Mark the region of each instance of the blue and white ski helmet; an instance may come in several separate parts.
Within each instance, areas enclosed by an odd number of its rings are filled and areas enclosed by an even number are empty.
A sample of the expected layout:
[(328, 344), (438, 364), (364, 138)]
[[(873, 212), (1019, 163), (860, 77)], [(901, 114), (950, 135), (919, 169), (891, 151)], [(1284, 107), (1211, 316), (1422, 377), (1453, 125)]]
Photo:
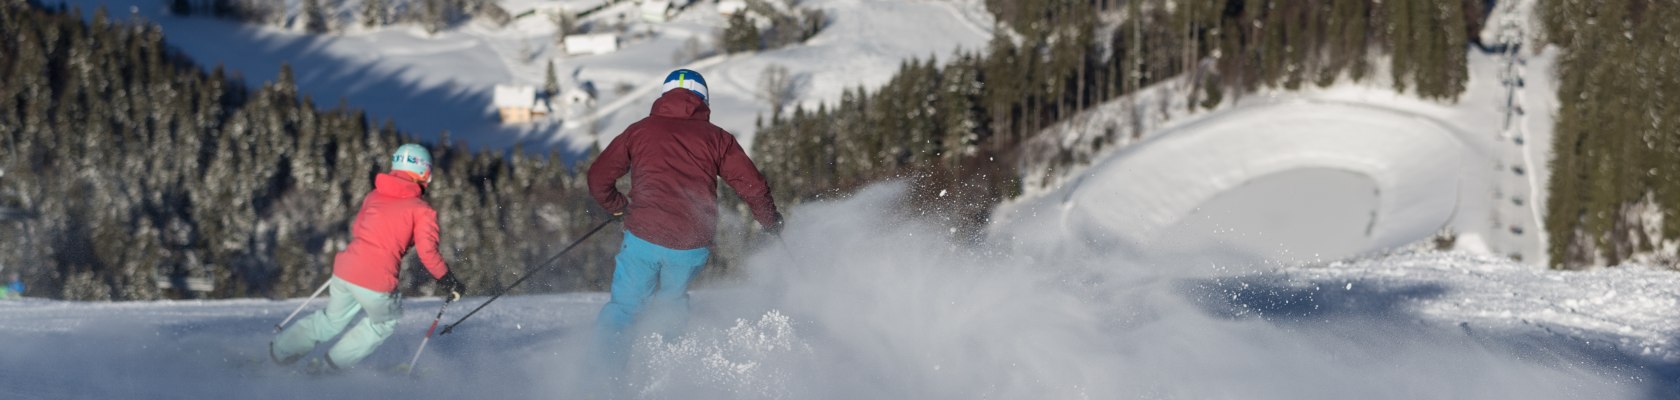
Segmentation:
[(708, 92), (705, 80), (701, 74), (695, 71), (687, 69), (679, 69), (670, 73), (665, 79), (661, 93), (678, 88), (684, 88), (696, 93), (701, 97), (703, 101), (709, 104), (709, 99)]
[(411, 143), (402, 145), (396, 150), (391, 159), (391, 169), (395, 171), (399, 170), (412, 172), (420, 177), (424, 181), (429, 183), (431, 178), (432, 158), (428, 150), (423, 146)]

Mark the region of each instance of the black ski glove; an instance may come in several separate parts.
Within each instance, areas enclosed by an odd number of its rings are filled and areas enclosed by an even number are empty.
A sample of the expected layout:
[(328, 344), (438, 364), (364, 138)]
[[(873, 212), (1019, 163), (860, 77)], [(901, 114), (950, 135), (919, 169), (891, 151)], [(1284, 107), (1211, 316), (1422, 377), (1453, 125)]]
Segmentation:
[(462, 295), (466, 290), (464, 283), (460, 282), (451, 272), (446, 274), (437, 281), (439, 290), (445, 295), (446, 301), (451, 302), (459, 300)]
[(765, 231), (775, 236), (780, 236), (782, 230), (784, 226), (784, 221), (783, 217), (779, 212), (775, 212), (772, 217), (773, 222), (769, 225), (764, 226)]

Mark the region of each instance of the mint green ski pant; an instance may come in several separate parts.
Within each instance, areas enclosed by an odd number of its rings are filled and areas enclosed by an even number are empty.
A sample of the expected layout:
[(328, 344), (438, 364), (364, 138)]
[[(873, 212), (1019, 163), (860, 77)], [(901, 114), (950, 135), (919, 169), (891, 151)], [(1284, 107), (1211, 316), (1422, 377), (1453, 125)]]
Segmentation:
[(369, 355), (391, 335), (402, 313), (400, 297), (397, 293), (383, 293), (360, 287), (334, 276), (329, 283), (330, 299), (325, 309), (314, 312), (281, 332), (275, 339), (273, 350), (277, 358), (284, 359), (309, 353), (318, 345), (335, 337), (347, 327), (360, 311), (367, 311), (367, 316), (363, 318), (342, 337), (327, 353), (328, 358), (336, 367), (347, 368), (353, 366)]

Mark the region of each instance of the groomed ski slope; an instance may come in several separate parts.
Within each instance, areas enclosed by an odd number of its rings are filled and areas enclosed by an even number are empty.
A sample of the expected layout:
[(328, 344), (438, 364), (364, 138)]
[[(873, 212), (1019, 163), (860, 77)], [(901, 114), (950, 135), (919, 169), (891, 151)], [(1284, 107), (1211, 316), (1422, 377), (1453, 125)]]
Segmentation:
[[(1212, 110), (1203, 109), (1197, 87), (1181, 76), (1100, 105), (1053, 126), (1023, 144), (1023, 194), (993, 213), (1000, 220), (1062, 219), (1087, 229), (1074, 237), (1160, 252), (1163, 246), (1201, 253), (1204, 248), (1285, 263), (1330, 260), (1420, 239), (1443, 228), (1456, 236), (1456, 249), (1547, 264), (1543, 220), (1556, 101), (1558, 48), (1522, 44), (1542, 42), (1532, 0), (1511, 0), (1494, 5), (1482, 33), (1483, 42), (1494, 48), (1522, 48), (1514, 53), (1466, 47), (1469, 78), (1463, 93), (1450, 100), (1427, 100), (1397, 91), (1383, 63), (1359, 81), (1346, 76), (1330, 86), (1305, 85), (1297, 90), (1262, 88), (1255, 93), (1229, 94)], [(1304, 173), (1340, 175), (1315, 184), (1295, 175)], [(1090, 160), (1067, 164), (1063, 159)]]
[[(1029, 159), (1021, 165), (1025, 194), (993, 212), (999, 225), (1040, 224), (1046, 218), (1073, 221), (1073, 226), (1105, 225), (1077, 237), (1151, 249), (1152, 245), (1199, 246), (1209, 240), (1275, 261), (1324, 261), (1418, 240), (1444, 229), (1456, 233), (1458, 249), (1499, 256), (1516, 255), (1536, 265), (1545, 265), (1545, 247), (1540, 238), (1552, 126), (1557, 48), (1521, 52), (1520, 63), (1470, 48), (1467, 55), (1470, 78), (1465, 92), (1455, 101), (1431, 101), (1396, 92), (1381, 72), (1361, 82), (1342, 82), (1326, 87), (1309, 86), (1297, 91), (1267, 89), (1226, 100), (1214, 110), (1188, 106), (1185, 82), (1174, 79), (1097, 107), (1049, 129), (1025, 145)], [(1298, 185), (1296, 198), (1276, 198), (1228, 210), (1208, 209), (1210, 201), (1255, 195), (1247, 186), (1307, 169), (1341, 171), (1356, 179)], [(1289, 225), (1247, 226), (1220, 219), (1218, 215), (1297, 214), (1307, 217), (1320, 213), (1365, 221), (1367, 230), (1287, 230)], [(1053, 161), (1061, 151), (1092, 162), (1065, 166)], [(1529, 75), (1525, 89), (1508, 87), (1513, 72)], [(1117, 238), (1090, 233), (1115, 231), (1126, 232)], [(1371, 195), (1354, 198), (1355, 190), (1367, 190)], [(1324, 218), (1301, 218), (1308, 226)], [(1346, 198), (1343, 202), (1326, 201), (1325, 197)]]
[[(1461, 170), (1467, 166), (1470, 151), (1454, 128), (1413, 113), (1356, 103), (1296, 100), (1238, 107), (1178, 126), (1114, 155), (1052, 191), (998, 210), (996, 229), (1012, 233), (1009, 241), (1028, 248), (1053, 248), (1072, 245), (1125, 246), (1135, 249), (1160, 249), (1198, 240), (1207, 230), (1174, 229), (1210, 212), (1201, 208), (1219, 196), (1242, 191), (1255, 180), (1305, 169), (1325, 169), (1349, 173), (1357, 179), (1321, 185), (1306, 182), (1291, 196), (1280, 197), (1275, 204), (1234, 204), (1233, 215), (1258, 215), (1310, 204), (1313, 198), (1365, 181), (1375, 192), (1347, 203), (1314, 205), (1355, 208), (1359, 221), (1343, 231), (1308, 230), (1296, 238), (1255, 230), (1220, 235), (1236, 246), (1203, 245), (1211, 249), (1236, 249), (1257, 253), (1244, 259), (1278, 259), (1295, 262), (1342, 258), (1363, 252), (1396, 247), (1427, 237), (1447, 225), (1458, 204)], [(1273, 254), (1340, 239), (1356, 238), (1307, 254)], [(1313, 209), (1301, 221), (1282, 221), (1268, 228), (1310, 223), (1327, 210)]]
[[(881, 212), (893, 208), (903, 188), (886, 184), (839, 202), (807, 205), (792, 212), (785, 250), (770, 246), (750, 256), (742, 281), (697, 290), (691, 332), (678, 338), (643, 339), (633, 358), (634, 399), (1075, 398), (1413, 399), (1422, 398), (1628, 399), (1671, 398), (1677, 388), (1680, 281), (1672, 272), (1638, 267), (1553, 273), (1496, 259), (1457, 254), (1405, 253), (1333, 264), (1276, 268), (1214, 263), (1192, 257), (1140, 260), (1122, 249), (1093, 246), (1036, 252), (950, 246), (940, 230)], [(314, 378), (262, 363), (270, 329), (302, 300), (120, 303), (0, 302), (0, 383), (13, 398), (579, 398), (588, 330), (604, 294), (505, 297), (454, 332), (430, 342), (418, 380), (363, 371)], [(439, 301), (410, 298), (397, 334), (364, 365), (383, 369), (408, 361)], [(484, 299), (478, 296), (449, 311), (450, 320)]]

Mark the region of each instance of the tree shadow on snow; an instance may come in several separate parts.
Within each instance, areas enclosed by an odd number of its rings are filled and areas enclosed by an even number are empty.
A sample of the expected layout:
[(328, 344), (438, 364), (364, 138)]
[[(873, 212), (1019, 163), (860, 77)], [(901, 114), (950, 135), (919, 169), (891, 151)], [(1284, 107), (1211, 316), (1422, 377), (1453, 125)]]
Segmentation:
[[(184, 52), (207, 71), (221, 65), (229, 75), (255, 88), (277, 80), (282, 64), (290, 65), (300, 94), (311, 97), (318, 109), (336, 108), (342, 98), (350, 108), (365, 110), (373, 127), (381, 126), (387, 119), (393, 120), (398, 128), (422, 140), (438, 142), (443, 132), (449, 132), (449, 140), (464, 143), (478, 149), (507, 149), (521, 143), (529, 152), (557, 151), (568, 163), (581, 159), (589, 149), (589, 143), (568, 143), (567, 139), (553, 136), (559, 131), (558, 123), (533, 125), (501, 125), (492, 108), (492, 87), (463, 86), (454, 80), (442, 83), (418, 81), (411, 66), (391, 67), (377, 55), (366, 59), (350, 59), (329, 52), (328, 46), (340, 37), (332, 35), (304, 35), (271, 31), (230, 21), (196, 17), (182, 18), (170, 17), (166, 31), (168, 44)], [(472, 48), (464, 52), (439, 55), (436, 62), (453, 63), (452, 58), (495, 55), (491, 52)], [(505, 75), (505, 71), (484, 71), (484, 74)]]
[(1339, 282), (1317, 282), (1270, 273), (1259, 273), (1241, 276), (1188, 280), (1178, 285), (1186, 298), (1207, 315), (1228, 320), (1260, 320), (1281, 328), (1327, 335), (1365, 345), (1388, 346), (1394, 336), (1417, 343), (1430, 343), (1434, 340), (1459, 338), (1499, 353), (1542, 365), (1584, 367), (1619, 383), (1639, 387), (1645, 399), (1680, 399), (1680, 364), (1637, 355), (1639, 349), (1623, 349), (1614, 341), (1596, 340), (1592, 337), (1614, 336), (1609, 333), (1594, 333), (1585, 336), (1567, 334), (1551, 327), (1520, 321), (1522, 328), (1481, 327), (1469, 322), (1442, 322), (1420, 314), (1411, 307), (1417, 302), (1440, 297), (1449, 291), (1441, 284), (1379, 285)]
[(1374, 285), (1358, 285), (1326, 287), (1331, 284), (1315, 284), (1305, 287), (1275, 275), (1258, 274), (1244, 276), (1209, 279), (1193, 281), (1184, 285), (1188, 294), (1208, 314), (1229, 319), (1259, 318), (1276, 323), (1302, 323), (1340, 318), (1374, 318), (1391, 319), (1409, 314), (1404, 308), (1407, 302), (1438, 297), (1447, 291), (1441, 285), (1429, 284), (1392, 287)]

